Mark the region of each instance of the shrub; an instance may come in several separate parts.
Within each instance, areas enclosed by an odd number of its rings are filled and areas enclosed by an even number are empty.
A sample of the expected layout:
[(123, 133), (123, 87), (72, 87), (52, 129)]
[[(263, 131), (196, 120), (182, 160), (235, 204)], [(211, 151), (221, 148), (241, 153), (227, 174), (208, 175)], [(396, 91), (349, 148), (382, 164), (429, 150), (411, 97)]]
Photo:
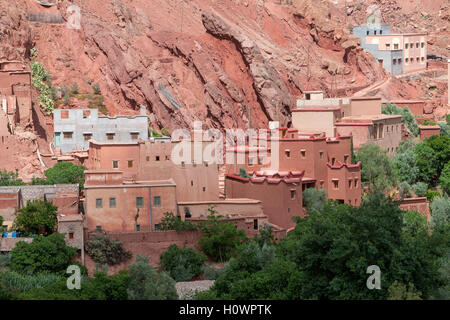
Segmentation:
[(411, 187), (407, 182), (404, 181), (400, 183), (399, 188), (399, 194), (401, 198), (405, 198), (410, 197), (410, 193)]
[(95, 83), (92, 87), (95, 94), (100, 94), (101, 90), (100, 89), (99, 83)]
[(426, 183), (422, 182), (418, 182), (412, 186), (412, 188), (417, 197), (421, 197), (425, 196), (425, 195), (427, 191), (428, 186)]
[(327, 193), (325, 189), (321, 189), (309, 188), (304, 191), (302, 196), (303, 198), (303, 205), (308, 211), (315, 210), (321, 210), (325, 204), (326, 202), (327, 197)]
[(18, 214), (14, 221), (12, 228), (13, 230), (22, 231), (25, 236), (33, 234), (42, 234), (46, 235), (54, 232), (57, 224), (57, 207), (48, 201), (40, 200), (35, 200), (31, 202), (28, 202), (26, 206), (18, 210)]
[(250, 178), (249, 174), (247, 173), (246, 169), (241, 167), (240, 169), (239, 167), (239, 176), (243, 178)]
[(208, 208), (209, 214), (206, 221), (202, 221), (198, 223), (199, 227), (203, 234), (199, 241), (199, 244), (203, 252), (205, 253), (215, 261), (223, 262), (229, 260), (239, 245), (247, 240), (244, 230), (238, 230), (235, 224), (232, 223), (227, 219), (220, 215), (216, 215), (216, 211), (212, 208)]
[(175, 216), (172, 212), (165, 212), (163, 217), (159, 225), (160, 230), (174, 230), (178, 231), (187, 230), (193, 230), (197, 229), (196, 225), (189, 221), (183, 221), (179, 216)]
[(54, 102), (50, 96), (50, 84), (49, 86), (50, 79), (50, 75), (39, 62), (35, 61), (31, 61), (32, 84), (40, 93), (38, 97), (40, 105), (44, 112), (48, 114), (53, 113), (54, 107)]
[(18, 178), (18, 174), (13, 172), (9, 172), (5, 170), (0, 170), (0, 186), (14, 186), (25, 185), (25, 184), (22, 180)]
[(7, 254), (0, 254), (0, 268), (4, 268), (9, 266), (10, 261), (11, 257), (9, 253), (5, 253)]
[(178, 282), (181, 281), (188, 281), (197, 276), (201, 273), (202, 269), (203, 262), (207, 259), (204, 254), (193, 249), (185, 247), (181, 249), (174, 244), (173, 244), (160, 256), (160, 260), (161, 268), (169, 273), (170, 276)]
[(224, 267), (220, 268), (218, 268), (213, 264), (205, 264), (202, 268), (203, 275), (205, 279), (210, 280), (215, 280), (217, 279), (224, 274), (229, 264), (227, 262)]
[(123, 245), (120, 241), (112, 240), (111, 241), (109, 237), (97, 234), (89, 238), (85, 244), (85, 248), (87, 253), (93, 260), (95, 262), (99, 264), (116, 265), (128, 260), (132, 257), (132, 253), (124, 249)]
[(436, 197), (441, 197), (441, 193), (440, 195), (439, 191), (434, 190), (430, 189), (428, 189), (425, 195), (426, 196), (428, 201), (431, 202)]
[(129, 266), (129, 275), (130, 279), (127, 292), (128, 298), (130, 300), (175, 300), (179, 298), (175, 287), (175, 282), (166, 272), (159, 273), (151, 266), (148, 263), (150, 258), (138, 255), (135, 262)]
[(74, 82), (72, 86), (71, 87), (71, 93), (74, 94), (78, 94), (79, 90), (77, 83)]
[(168, 136), (169, 138), (170, 134), (170, 133), (168, 129), (167, 128), (163, 128), (161, 130), (161, 134), (164, 136)]
[(10, 265), (11, 270), (26, 274), (49, 273), (65, 274), (67, 268), (70, 263), (70, 258), (77, 253), (77, 249), (66, 245), (63, 234), (54, 233), (46, 237), (40, 235), (34, 238), (33, 242), (29, 243), (21, 241), (17, 243), (15, 247), (10, 251), (11, 256)]
[(46, 274), (26, 275), (13, 271), (3, 272), (1, 279), (1, 285), (9, 290), (13, 291), (17, 290), (21, 292), (25, 292), (37, 288), (42, 288), (54, 283), (62, 279), (62, 275), (52, 274)]

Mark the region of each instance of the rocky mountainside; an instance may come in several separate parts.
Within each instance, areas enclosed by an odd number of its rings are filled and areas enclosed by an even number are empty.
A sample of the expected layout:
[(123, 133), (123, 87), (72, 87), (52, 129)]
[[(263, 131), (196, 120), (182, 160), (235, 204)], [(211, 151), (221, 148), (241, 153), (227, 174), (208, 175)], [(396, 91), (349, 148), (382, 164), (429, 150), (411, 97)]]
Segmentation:
[[(360, 1), (363, 5), (358, 11), (355, 0), (351, 10), (340, 1), (290, 0), (80, 0), (65, 1), (47, 0), (55, 6), (41, 5), (37, 0), (16, 0), (12, 6), (10, 1), (0, 0), (0, 59), (15, 59), (29, 62), (32, 48), (37, 48), (37, 59), (50, 73), (53, 87), (69, 87), (76, 82), (80, 92), (92, 93), (92, 84), (98, 82), (109, 114), (137, 114), (140, 105), (146, 105), (153, 129), (191, 127), (194, 120), (202, 120), (205, 127), (228, 128), (266, 127), (269, 120), (277, 120), (286, 125), (289, 121), (289, 108), (295, 105), (295, 99), (306, 90), (324, 90), (328, 96), (346, 96), (388, 77), (369, 54), (363, 52), (359, 46), (359, 40), (352, 35), (350, 25), (363, 21), (362, 14), (370, 1)], [(52, 133), (51, 118), (41, 113), (35, 98), (34, 127), (42, 153), (47, 152)], [(387, 20), (392, 7), (404, 6), (414, 0), (374, 1), (389, 9), (384, 16)], [(77, 17), (74, 5), (80, 10), (79, 28), (72, 28)], [(448, 12), (439, 6), (422, 10), (441, 10), (448, 18)]]

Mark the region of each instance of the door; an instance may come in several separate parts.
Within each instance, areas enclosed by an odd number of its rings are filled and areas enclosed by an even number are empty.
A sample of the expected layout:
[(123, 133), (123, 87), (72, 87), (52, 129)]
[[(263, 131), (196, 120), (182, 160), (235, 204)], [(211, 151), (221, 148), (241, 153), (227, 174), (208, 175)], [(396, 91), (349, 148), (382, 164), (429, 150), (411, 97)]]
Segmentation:
[(60, 146), (60, 132), (55, 132), (55, 146), (58, 147)]
[(381, 68), (383, 67), (383, 59), (379, 59), (378, 61)]

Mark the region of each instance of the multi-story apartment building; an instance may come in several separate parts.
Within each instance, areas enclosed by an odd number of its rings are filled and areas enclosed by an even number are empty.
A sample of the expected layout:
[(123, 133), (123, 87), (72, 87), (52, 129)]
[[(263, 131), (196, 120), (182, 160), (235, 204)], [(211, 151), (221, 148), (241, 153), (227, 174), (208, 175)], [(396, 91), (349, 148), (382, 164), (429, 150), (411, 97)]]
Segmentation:
[(404, 33), (406, 34), (391, 33), (389, 25), (382, 24), (380, 25), (369, 25), (355, 26), (353, 29), (353, 34), (359, 37), (361, 41), (361, 45), (364, 50), (372, 54), (382, 67), (393, 75), (397, 75), (414, 71), (425, 70), (427, 66), (427, 33)]

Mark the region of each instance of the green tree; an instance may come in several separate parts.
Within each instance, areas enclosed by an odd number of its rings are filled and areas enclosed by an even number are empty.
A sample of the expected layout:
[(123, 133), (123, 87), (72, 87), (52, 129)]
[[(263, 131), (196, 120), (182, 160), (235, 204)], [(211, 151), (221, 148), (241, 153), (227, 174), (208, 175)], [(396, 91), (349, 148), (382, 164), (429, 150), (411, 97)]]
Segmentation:
[(418, 182), (412, 186), (412, 188), (417, 197), (424, 197), (426, 194), (428, 186), (426, 183), (422, 182)]
[(361, 178), (363, 182), (367, 182), (372, 190), (376, 188), (384, 189), (396, 185), (397, 179), (391, 159), (386, 155), (386, 151), (382, 149), (376, 144), (369, 143), (362, 146), (356, 154), (356, 161), (361, 161)]
[(389, 295), (388, 300), (422, 300), (421, 297), (421, 293), (416, 291), (413, 284), (411, 283), (408, 284), (408, 287), (397, 281), (393, 281), (395, 282), (389, 287), (388, 292), (389, 290)]
[(128, 260), (132, 257), (132, 253), (124, 249), (122, 242), (116, 240), (112, 240), (108, 237), (100, 234), (97, 234), (92, 236), (86, 241), (85, 245), (85, 249), (87, 253), (92, 259), (95, 263), (102, 265), (116, 265)]
[(32, 184), (79, 184), (82, 189), (84, 185), (84, 173), (85, 167), (81, 165), (76, 165), (70, 162), (57, 162), (53, 167), (48, 169), (44, 171), (45, 179), (33, 179)]
[(174, 215), (173, 212), (165, 212), (163, 217), (160, 222), (159, 225), (160, 230), (174, 230), (178, 231), (191, 230), (196, 230), (197, 226), (191, 222), (185, 220), (181, 220), (181, 217), (177, 216)]
[(404, 147), (408, 146), (405, 144), (401, 144), (399, 150), (394, 154), (393, 158), (393, 163), (394, 169), (399, 178), (400, 181), (404, 181), (410, 184), (414, 184), (417, 181), (419, 173), (419, 169), (417, 166), (417, 156), (413, 149), (414, 145), (409, 148), (401, 148), (402, 146)]
[(70, 258), (77, 253), (77, 249), (66, 245), (63, 234), (54, 233), (46, 237), (40, 235), (34, 238), (33, 242), (29, 243), (21, 241), (17, 243), (15, 247), (11, 251), (10, 269), (25, 274), (50, 273), (61, 274), (65, 274), (67, 268), (70, 263)]
[(209, 213), (206, 221), (202, 221), (198, 223), (199, 227), (203, 234), (199, 241), (199, 245), (203, 252), (205, 253), (215, 261), (224, 262), (231, 258), (238, 246), (247, 239), (244, 230), (238, 230), (235, 224), (232, 223), (227, 219), (220, 215), (217, 215), (215, 210), (212, 208), (208, 208)]
[(421, 143), (415, 146), (414, 151), (417, 157), (417, 161), (416, 164), (418, 169), (417, 180), (425, 182), (428, 184), (435, 185), (435, 182), (438, 177), (437, 172), (438, 162), (438, 158), (435, 152), (431, 147), (424, 143)]
[(303, 205), (308, 211), (309, 212), (320, 210), (322, 210), (327, 200), (327, 193), (325, 189), (321, 189), (309, 188), (304, 191), (302, 196), (303, 198)]
[(431, 218), (430, 222), (434, 229), (445, 226), (446, 225), (450, 225), (450, 200), (449, 196), (445, 195), (442, 197), (434, 197), (432, 201), (430, 206), (431, 212)]
[(18, 178), (18, 174), (13, 172), (9, 172), (5, 170), (0, 170), (0, 186), (16, 186), (25, 185), (25, 184), (22, 180)]
[(177, 245), (173, 244), (165, 252), (161, 254), (160, 259), (160, 265), (163, 270), (168, 272), (171, 277), (177, 282), (182, 281), (190, 281), (194, 277), (199, 275), (202, 271), (202, 266), (204, 262), (207, 258), (204, 254), (195, 250), (191, 248), (184, 247), (179, 249)]
[(414, 116), (410, 111), (408, 106), (401, 108), (394, 104), (386, 103), (386, 105), (382, 107), (382, 113), (385, 114), (401, 115), (402, 117), (402, 121), (405, 125), (408, 131), (414, 136), (418, 136), (419, 132), (418, 124), (417, 123)]
[(425, 139), (424, 143), (434, 150), (437, 158), (436, 174), (438, 178), (446, 164), (450, 163), (450, 137), (446, 135), (442, 136), (435, 135)]
[(12, 228), (13, 230), (22, 231), (25, 236), (33, 234), (40, 234), (47, 235), (52, 233), (55, 231), (57, 223), (57, 207), (51, 203), (43, 200), (33, 200), (35, 201), (28, 202), (26, 206), (18, 210), (18, 214), (14, 221)]
[(159, 273), (151, 266), (148, 264), (149, 260), (148, 257), (138, 255), (135, 262), (129, 266), (129, 274), (130, 280), (127, 292), (129, 300), (176, 300), (178, 297), (175, 287), (175, 282), (166, 272)]
[(440, 184), (442, 189), (446, 194), (450, 195), (450, 160), (445, 166), (442, 171), (440, 177)]

